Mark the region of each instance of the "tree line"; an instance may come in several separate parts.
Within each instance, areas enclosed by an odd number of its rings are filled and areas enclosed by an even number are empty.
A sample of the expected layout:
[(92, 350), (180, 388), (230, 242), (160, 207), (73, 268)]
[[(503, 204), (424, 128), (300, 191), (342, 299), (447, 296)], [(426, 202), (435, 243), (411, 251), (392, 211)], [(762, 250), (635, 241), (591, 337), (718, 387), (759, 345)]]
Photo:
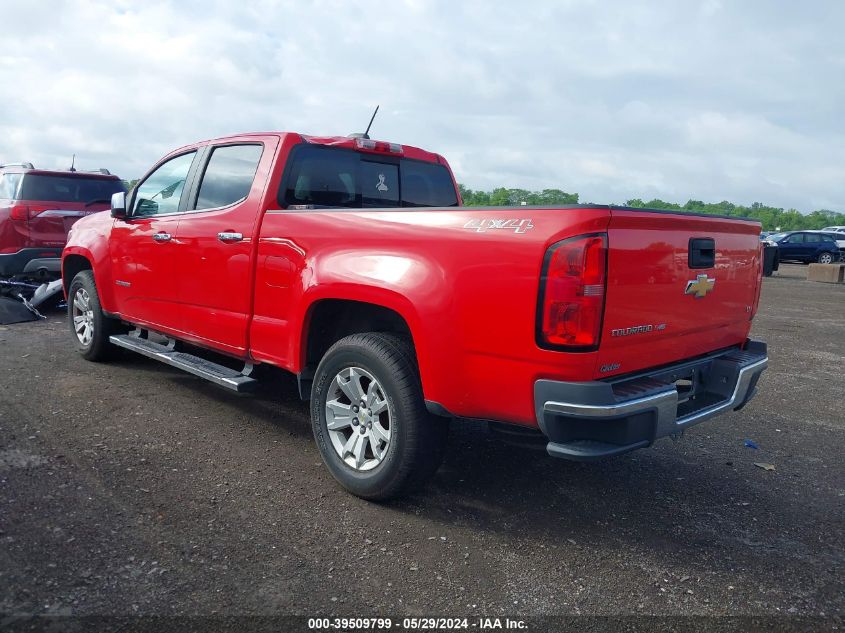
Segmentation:
[[(765, 231), (818, 229), (832, 225), (845, 225), (845, 214), (823, 209), (804, 214), (795, 209), (786, 209), (768, 206), (762, 203), (756, 202), (749, 206), (737, 205), (727, 201), (708, 203), (698, 200), (688, 200), (684, 205), (656, 199), (645, 201), (635, 198), (624, 202), (622, 206), (721, 215), (727, 216), (752, 218), (761, 222)], [(579, 193), (568, 193), (558, 189), (545, 189), (541, 191), (533, 191), (518, 189), (497, 188), (491, 191), (473, 191), (460, 183), (459, 187), (464, 204), (468, 206), (518, 206), (523, 204), (534, 205), (558, 205), (579, 203)]]

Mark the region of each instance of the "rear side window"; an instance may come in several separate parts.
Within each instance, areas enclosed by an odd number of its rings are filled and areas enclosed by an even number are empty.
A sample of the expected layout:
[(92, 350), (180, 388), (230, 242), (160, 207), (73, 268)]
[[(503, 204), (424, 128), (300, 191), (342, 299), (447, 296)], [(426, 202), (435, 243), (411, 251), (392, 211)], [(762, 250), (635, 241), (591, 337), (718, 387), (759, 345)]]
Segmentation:
[(214, 147), (200, 186), (195, 209), (200, 210), (227, 206), (246, 198), (252, 186), (262, 152), (263, 146), (256, 144)]
[(351, 150), (307, 145), (294, 148), (278, 199), (282, 206), (305, 205), (320, 207), (343, 207), (347, 208), (386, 207), (455, 206), (458, 202), (452, 178), (445, 166), (410, 159), (362, 154)]
[(822, 242), (822, 236), (818, 234), (806, 234), (805, 239), (807, 243), (818, 243)]
[(113, 193), (125, 191), (122, 182), (116, 179), (92, 178), (87, 178), (83, 176), (55, 176), (47, 174), (36, 174), (28, 173), (23, 176), (19, 199), (27, 201), (46, 201), (83, 203), (104, 202), (109, 202)]
[(18, 185), (21, 179), (21, 174), (15, 173), (6, 173), (4, 174), (0, 174), (0, 199), (15, 199), (17, 191)]

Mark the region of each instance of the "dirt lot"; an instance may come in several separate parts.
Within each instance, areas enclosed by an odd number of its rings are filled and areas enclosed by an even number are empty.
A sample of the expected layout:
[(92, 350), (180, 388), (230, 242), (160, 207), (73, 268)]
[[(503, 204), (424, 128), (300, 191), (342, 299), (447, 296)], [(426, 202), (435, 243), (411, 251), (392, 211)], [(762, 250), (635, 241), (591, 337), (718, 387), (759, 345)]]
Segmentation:
[[(662, 441), (652, 448), (598, 464), (569, 463), (499, 443), (485, 428), (456, 424), (445, 464), (425, 493), (386, 505), (370, 504), (342, 492), (321, 464), (310, 430), (306, 404), (297, 400), (291, 382), (282, 381), (258, 396), (239, 396), (137, 356), (106, 365), (85, 363), (70, 349), (64, 319), (58, 314), (45, 321), (0, 328), (0, 613), (401, 615), (512, 614), (842, 615), (845, 602), (843, 530), (845, 418), (845, 288), (803, 281), (806, 267), (784, 265), (778, 277), (766, 279), (753, 334), (769, 341), (771, 362), (757, 398), (748, 408), (695, 427), (680, 442)], [(743, 446), (750, 438), (760, 449)], [(772, 471), (753, 463), (774, 464)]]

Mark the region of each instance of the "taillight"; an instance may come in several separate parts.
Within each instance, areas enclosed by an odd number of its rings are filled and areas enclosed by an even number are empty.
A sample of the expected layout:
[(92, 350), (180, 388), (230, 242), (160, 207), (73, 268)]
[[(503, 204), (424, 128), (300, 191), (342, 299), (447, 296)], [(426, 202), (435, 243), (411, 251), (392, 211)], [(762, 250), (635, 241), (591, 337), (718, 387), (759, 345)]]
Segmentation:
[(26, 204), (17, 204), (10, 207), (10, 218), (15, 220), (24, 221), (35, 218), (36, 217), (45, 211), (50, 209), (50, 206)]
[(17, 204), (10, 207), (10, 212), (9, 217), (14, 220), (25, 221), (29, 220), (29, 207), (26, 205)]
[(551, 246), (544, 257), (538, 305), (537, 330), (537, 342), (542, 348), (564, 348), (570, 351), (586, 351), (598, 348), (605, 298), (607, 255), (607, 234), (590, 234), (561, 241)]
[(763, 276), (763, 269), (765, 265), (765, 243), (760, 243), (759, 250), (759, 256), (755, 295), (751, 309), (749, 320), (753, 320), (758, 310), (761, 293)]

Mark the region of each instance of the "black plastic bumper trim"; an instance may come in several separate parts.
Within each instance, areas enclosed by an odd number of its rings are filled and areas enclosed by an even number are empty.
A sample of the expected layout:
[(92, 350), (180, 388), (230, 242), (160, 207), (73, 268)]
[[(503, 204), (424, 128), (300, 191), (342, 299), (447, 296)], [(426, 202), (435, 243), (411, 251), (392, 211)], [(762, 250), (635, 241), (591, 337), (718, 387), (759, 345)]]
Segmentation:
[(24, 248), (14, 253), (0, 254), (0, 275), (15, 275), (27, 272), (27, 267), (33, 260), (48, 260), (53, 259), (60, 260), (62, 249), (58, 248), (46, 247), (48, 248)]

